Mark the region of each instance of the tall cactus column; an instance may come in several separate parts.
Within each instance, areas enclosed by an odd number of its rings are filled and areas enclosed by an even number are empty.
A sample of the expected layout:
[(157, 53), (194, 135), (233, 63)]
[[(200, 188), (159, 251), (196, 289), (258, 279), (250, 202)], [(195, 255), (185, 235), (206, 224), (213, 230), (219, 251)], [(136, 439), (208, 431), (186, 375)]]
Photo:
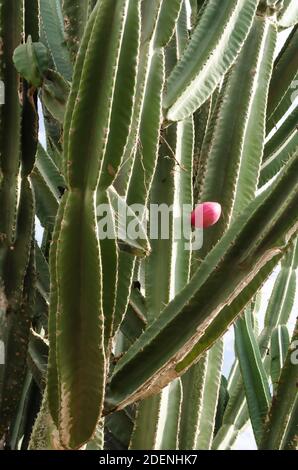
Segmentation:
[[(22, 3), (15, 2), (9, 5), (4, 1), (2, 13), (10, 16), (16, 26), (15, 35), (15, 40), (8, 49), (9, 59), (4, 65), (6, 74), (10, 72), (10, 81), (8, 85), (7, 106), (11, 113), (8, 117), (5, 111), (6, 105), (3, 109), (3, 132), (7, 124), (18, 126), (6, 130), (7, 136), (14, 145), (9, 148), (3, 149), (3, 179), (1, 208), (5, 208), (11, 220), (6, 219), (7, 227), (7, 249), (2, 260), (1, 267), (3, 278), (5, 295), (7, 299), (6, 331), (6, 360), (1, 395), (1, 435), (9, 428), (11, 435), (13, 429), (16, 409), (21, 396), (26, 370), (27, 352), (30, 327), (33, 311), (35, 296), (35, 253), (33, 240), (34, 230), (34, 194), (31, 186), (30, 175), (34, 166), (38, 135), (37, 95), (34, 87), (24, 79), (21, 83), (22, 96), (21, 101), (22, 106), (20, 114), (18, 91), (19, 80), (12, 61), (14, 48), (19, 45), (22, 29)], [(32, 7), (31, 16), (25, 15), (24, 30), (25, 40), (31, 33), (34, 39), (38, 40), (38, 9), (36, 0), (26, 0), (25, 5), (28, 9)], [(8, 188), (11, 195), (10, 201), (4, 196)], [(12, 110), (13, 103), (15, 108), (15, 115), (13, 116)], [(20, 188), (17, 180), (20, 175)], [(7, 182), (11, 186), (5, 189)], [(9, 121), (14, 117), (14, 124)], [(5, 222), (5, 217), (0, 219)], [(4, 26), (4, 38), (6, 37)]]
[(48, 380), (50, 410), (55, 423), (58, 428), (61, 442), (67, 448), (79, 448), (92, 437), (101, 413), (105, 381), (106, 367), (104, 348), (104, 324), (102, 306), (102, 273), (95, 211), (96, 193), (111, 121), (112, 100), (115, 87), (116, 74), (123, 43), (123, 32), (131, 0), (123, 0), (116, 2), (105, 0), (95, 8), (87, 26), (74, 73), (74, 80), (66, 114), (64, 161), (65, 174), (69, 190), (65, 193), (60, 210), (56, 246), (51, 255), (53, 286), (58, 288), (53, 293), (50, 323), (51, 327), (50, 345), (52, 349)]
[[(162, 203), (170, 205), (173, 203), (173, 183), (171, 175), (171, 159), (167, 160), (166, 156), (169, 152), (166, 142), (161, 140), (160, 153), (158, 158), (159, 131), (162, 119), (162, 93), (165, 79), (164, 58), (164, 48), (169, 42), (174, 31), (175, 22), (181, 7), (181, 0), (171, 1), (163, 0), (156, 3), (154, 10), (150, 4), (151, 11), (144, 11), (144, 27), (143, 31), (147, 38), (148, 49), (143, 60), (147, 59), (147, 78), (145, 82), (144, 99), (140, 123), (139, 138), (134, 165), (128, 191), (128, 204), (139, 203), (147, 205), (148, 201), (153, 204)], [(164, 305), (170, 300), (170, 281), (172, 246), (172, 233), (167, 240), (154, 240), (152, 244), (152, 252), (148, 260), (144, 262), (146, 299), (148, 299), (148, 318), (149, 324), (162, 313)], [(135, 424), (130, 443), (130, 449), (156, 448), (156, 441), (162, 395), (158, 394), (139, 403)], [(162, 266), (159, 254), (161, 248), (167, 260)], [(144, 3), (143, 9), (150, 7)], [(148, 419), (152, 423), (148, 429)], [(157, 281), (162, 278), (162, 285)], [(152, 25), (149, 20), (151, 16)], [(165, 132), (164, 137), (168, 137)]]
[[(0, 195), (1, 199), (0, 210), (1, 259), (3, 259), (5, 248), (13, 241), (15, 224), (17, 197), (17, 179), (19, 171), (20, 149), (20, 137), (21, 111), (18, 94), (18, 89), (19, 77), (12, 60), (14, 49), (21, 43), (22, 27), (22, 1), (18, 0), (11, 5), (4, 0), (0, 4), (0, 13), (1, 55), (0, 72), (3, 85), (5, 104), (0, 107), (1, 124), (0, 135), (1, 181)], [(1, 262), (1, 279), (3, 283), (3, 265)]]
[(7, 430), (12, 415), (15, 409), (18, 398), (12, 403), (8, 400), (7, 391), (11, 395), (13, 391), (13, 381), (8, 385), (8, 370), (11, 365), (11, 353), (14, 354), (13, 348), (9, 347), (14, 320), (12, 314), (7, 292), (6, 261), (9, 250), (13, 246), (15, 237), (18, 190), (18, 180), (20, 161), (21, 143), (20, 139), (21, 119), (21, 110), (18, 93), (19, 78), (12, 59), (14, 49), (20, 44), (22, 35), (22, 0), (12, 3), (2, 0), (0, 4), (0, 25), (1, 47), (0, 77), (2, 81), (5, 103), (0, 106), (0, 158), (1, 170), (0, 193), (0, 300), (0, 323), (1, 339), (5, 345), (5, 366), (1, 365), (0, 374), (0, 394), (2, 418), (0, 428), (0, 439)]

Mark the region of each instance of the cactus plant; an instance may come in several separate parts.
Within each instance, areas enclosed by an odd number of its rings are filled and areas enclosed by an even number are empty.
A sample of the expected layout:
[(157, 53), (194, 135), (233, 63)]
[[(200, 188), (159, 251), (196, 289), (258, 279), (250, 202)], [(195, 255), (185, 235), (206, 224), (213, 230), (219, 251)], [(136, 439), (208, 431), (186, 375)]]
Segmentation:
[[(297, 74), (298, 8), (295, 0), (0, 0), (0, 78), (5, 91), (5, 102), (0, 107), (0, 339), (5, 358), (0, 365), (0, 442), (5, 448), (20, 449), (152, 450), (157, 449), (232, 449), (239, 434), (250, 422), (258, 449), (297, 449), (297, 325), (292, 328), (297, 266), (298, 207)], [(224, 333), (234, 325), (236, 357), (228, 378), (224, 372)], [(258, 301), (265, 282), (275, 269), (279, 269), (262, 325)], [(38, 142), (38, 125), (44, 120), (46, 142)], [(289, 33), (278, 53), (280, 31)]]

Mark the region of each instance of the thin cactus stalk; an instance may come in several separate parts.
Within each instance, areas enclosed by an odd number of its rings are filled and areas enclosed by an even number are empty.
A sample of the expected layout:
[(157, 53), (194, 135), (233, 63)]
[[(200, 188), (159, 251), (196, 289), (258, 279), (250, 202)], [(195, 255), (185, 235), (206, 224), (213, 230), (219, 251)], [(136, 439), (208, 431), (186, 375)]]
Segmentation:
[[(281, 269), (277, 277), (268, 305), (265, 316), (264, 327), (257, 337), (258, 346), (262, 359), (263, 363), (267, 360), (270, 353), (270, 343), (272, 334), (276, 328), (286, 326), (288, 322), (292, 309), (295, 295), (296, 277), (295, 269), (297, 269), (296, 261), (297, 257), (296, 250), (297, 241), (290, 252), (284, 257), (281, 265)], [(249, 418), (241, 374), (240, 375), (239, 365), (237, 359), (231, 372), (228, 385), (229, 399), (223, 417), (222, 423), (217, 435), (214, 440), (213, 445), (215, 449), (225, 448), (224, 446), (231, 446), (242, 428), (247, 424)], [(256, 315), (256, 310), (252, 315)]]
[[(275, 395), (275, 399), (272, 403), (270, 410), (268, 412), (268, 418), (265, 425), (262, 441), (260, 445), (261, 449), (282, 449), (295, 444), (287, 440), (288, 434), (287, 430), (289, 425), (294, 426), (290, 421), (292, 417), (291, 411), (295, 409), (295, 403), (297, 396), (296, 388), (297, 372), (297, 364), (291, 360), (293, 353), (292, 347), (289, 347), (284, 366), (281, 371), (278, 384)], [(297, 325), (296, 323), (291, 343), (296, 344), (298, 335), (297, 332)], [(284, 401), (281, 397), (286, 397), (288, 399)], [(294, 439), (290, 431), (290, 433), (291, 439)], [(294, 419), (297, 423), (297, 415)], [(274, 425), (277, 421), (278, 426)]]
[[(0, 0), (0, 447), (17, 450), (188, 450), (233, 449), (246, 425), (251, 424), (257, 449), (297, 450), (297, 325), (293, 328), (297, 268), (298, 204), (297, 76), (298, 0), (8, 0)], [(233, 325), (235, 336), (235, 363), (226, 371), (227, 331)], [(266, 282), (278, 270), (268, 303)]]

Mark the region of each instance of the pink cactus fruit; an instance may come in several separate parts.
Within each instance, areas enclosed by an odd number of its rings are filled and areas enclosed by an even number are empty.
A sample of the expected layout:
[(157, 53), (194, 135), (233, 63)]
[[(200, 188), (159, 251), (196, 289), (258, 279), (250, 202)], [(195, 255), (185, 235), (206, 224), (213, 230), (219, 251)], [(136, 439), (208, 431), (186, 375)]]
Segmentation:
[(191, 215), (191, 223), (192, 227), (201, 228), (207, 228), (217, 223), (221, 215), (221, 205), (216, 202), (203, 202), (205, 203), (198, 204), (192, 212)]

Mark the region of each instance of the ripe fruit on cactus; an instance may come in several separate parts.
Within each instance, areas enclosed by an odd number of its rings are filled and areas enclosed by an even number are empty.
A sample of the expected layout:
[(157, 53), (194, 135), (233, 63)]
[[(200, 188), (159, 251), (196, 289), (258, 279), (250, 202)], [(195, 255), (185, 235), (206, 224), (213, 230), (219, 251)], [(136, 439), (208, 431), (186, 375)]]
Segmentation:
[(216, 202), (203, 202), (205, 203), (198, 204), (192, 212), (191, 215), (191, 223), (192, 227), (199, 228), (207, 228), (217, 223), (221, 215), (221, 205)]

